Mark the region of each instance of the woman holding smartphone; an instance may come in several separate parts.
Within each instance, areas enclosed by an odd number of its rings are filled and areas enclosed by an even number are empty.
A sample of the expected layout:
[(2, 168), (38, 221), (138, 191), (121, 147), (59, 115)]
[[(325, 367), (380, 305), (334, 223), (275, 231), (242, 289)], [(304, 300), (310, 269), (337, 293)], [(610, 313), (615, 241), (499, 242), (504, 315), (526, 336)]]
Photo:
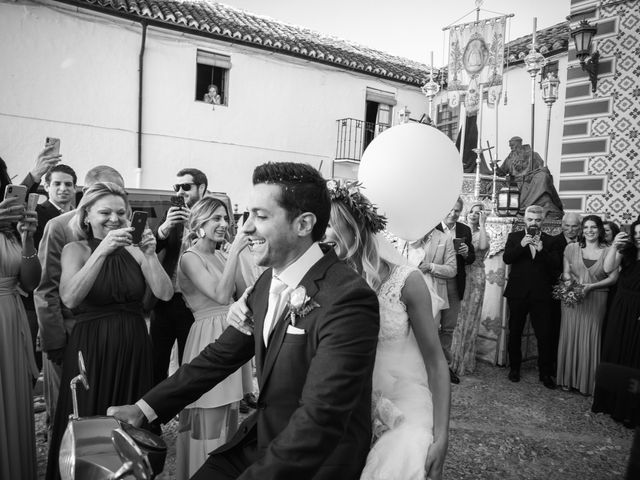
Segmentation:
[(58, 457), (60, 444), (72, 407), (71, 395), (67, 387), (71, 379), (78, 374), (78, 351), (84, 355), (90, 389), (78, 396), (79, 416), (104, 415), (110, 405), (116, 403), (133, 403), (153, 386), (151, 344), (143, 314), (142, 301), (147, 286), (160, 299), (169, 299), (173, 293), (171, 282), (156, 256), (154, 236), (149, 229), (145, 230), (138, 245), (132, 246), (132, 229), (128, 221), (130, 209), (125, 191), (114, 183), (96, 183), (86, 191), (70, 225), (81, 240), (67, 244), (62, 251), (61, 262), (60, 298), (64, 304), (73, 310), (76, 322), (66, 346), (60, 392), (54, 421), (47, 468), (47, 480), (59, 478)]
[[(18, 291), (18, 285), (22, 290), (30, 292), (37, 286), (41, 273), (33, 238), (37, 223), (35, 211), (25, 212), (25, 206), (15, 198), (0, 201), (0, 478), (37, 480), (35, 429), (33, 411), (33, 400), (32, 381), (38, 374), (31, 344), (31, 336), (25, 310)], [(0, 193), (4, 194), (6, 188), (11, 183), (4, 163), (0, 158)]]
[[(604, 261), (604, 271), (611, 273), (620, 267), (617, 291), (612, 303), (600, 361), (640, 369), (640, 298), (640, 219), (631, 224), (630, 233), (621, 232), (616, 235)], [(630, 427), (640, 425), (640, 403), (635, 395), (629, 391), (611, 392), (600, 388), (596, 385), (592, 410), (609, 414), (615, 420), (621, 422)]]

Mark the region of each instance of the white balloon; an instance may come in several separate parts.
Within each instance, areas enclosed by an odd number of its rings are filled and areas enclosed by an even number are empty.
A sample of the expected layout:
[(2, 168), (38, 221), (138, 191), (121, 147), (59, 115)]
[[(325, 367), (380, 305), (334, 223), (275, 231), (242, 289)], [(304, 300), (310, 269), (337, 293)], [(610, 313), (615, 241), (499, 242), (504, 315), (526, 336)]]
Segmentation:
[(371, 142), (363, 154), (359, 168), (358, 179), (365, 189), (363, 193), (388, 217), (388, 231), (405, 240), (412, 241), (421, 238), (438, 224), (448, 213), (454, 205), (461, 192), (463, 176), (463, 169), (459, 153), (454, 144), (445, 134), (433, 127), (416, 123), (395, 126), (383, 132)]

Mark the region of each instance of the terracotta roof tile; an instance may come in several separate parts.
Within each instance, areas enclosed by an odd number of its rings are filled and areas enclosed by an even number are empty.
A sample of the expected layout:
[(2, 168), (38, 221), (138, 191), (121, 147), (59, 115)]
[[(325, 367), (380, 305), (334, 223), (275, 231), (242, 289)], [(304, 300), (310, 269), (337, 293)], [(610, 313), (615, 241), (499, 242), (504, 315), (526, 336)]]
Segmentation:
[[(116, 15), (120, 12), (170, 26), (177, 26), (193, 33), (255, 46), (289, 55), (308, 58), (327, 64), (333, 64), (379, 77), (386, 78), (413, 85), (422, 86), (428, 80), (428, 69), (426, 65), (351, 42), (281, 22), (265, 16), (254, 14), (210, 0), (59, 0), (67, 3)], [(567, 50), (569, 35), (568, 23), (565, 22), (537, 32), (537, 42), (542, 54), (550, 55)], [(509, 64), (521, 61), (530, 49), (531, 34), (510, 42), (505, 51)]]

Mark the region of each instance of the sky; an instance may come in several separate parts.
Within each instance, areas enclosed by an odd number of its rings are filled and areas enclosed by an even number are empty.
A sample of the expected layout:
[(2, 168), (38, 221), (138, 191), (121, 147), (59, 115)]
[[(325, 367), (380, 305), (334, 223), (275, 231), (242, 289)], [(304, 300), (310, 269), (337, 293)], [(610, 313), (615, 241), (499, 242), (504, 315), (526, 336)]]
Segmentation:
[[(443, 26), (475, 20), (475, 0), (322, 0), (217, 0), (222, 3), (288, 23), (334, 36), (426, 64), (430, 64), (430, 51), (434, 56), (434, 66), (443, 66)], [(516, 14), (511, 20), (510, 35), (506, 40), (512, 40), (531, 33), (533, 26), (533, 16), (537, 17), (538, 30), (564, 21), (569, 12), (569, 0), (483, 0), (480, 18), (490, 18), (502, 14)]]

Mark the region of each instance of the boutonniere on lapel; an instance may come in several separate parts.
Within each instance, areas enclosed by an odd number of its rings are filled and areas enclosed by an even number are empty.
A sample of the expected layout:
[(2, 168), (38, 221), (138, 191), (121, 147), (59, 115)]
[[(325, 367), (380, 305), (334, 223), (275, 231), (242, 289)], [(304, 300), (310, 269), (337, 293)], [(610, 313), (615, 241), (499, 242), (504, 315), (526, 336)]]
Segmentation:
[(291, 292), (288, 303), (290, 324), (295, 327), (297, 319), (304, 318), (307, 314), (320, 305), (309, 297), (304, 286), (300, 285)]

